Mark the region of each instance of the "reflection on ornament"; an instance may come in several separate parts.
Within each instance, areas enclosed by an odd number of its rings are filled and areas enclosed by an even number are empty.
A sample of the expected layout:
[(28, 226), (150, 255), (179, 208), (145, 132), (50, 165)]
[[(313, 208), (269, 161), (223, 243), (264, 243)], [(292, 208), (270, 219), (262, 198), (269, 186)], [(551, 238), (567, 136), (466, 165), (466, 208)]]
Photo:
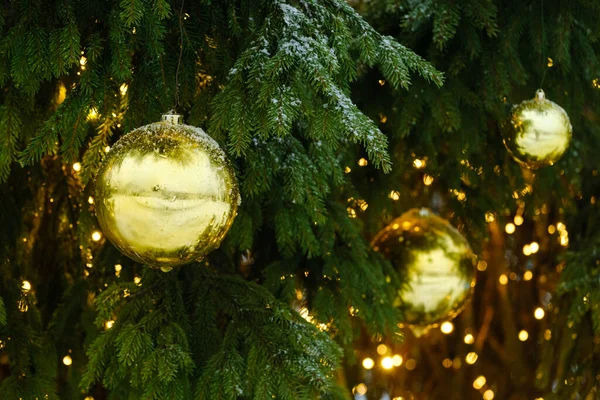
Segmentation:
[(530, 168), (536, 168), (552, 164), (559, 160), (568, 147), (572, 137), (572, 127), (568, 116), (565, 110), (555, 103), (546, 99), (544, 91), (539, 88), (534, 99), (524, 101), (513, 108), (509, 122), (503, 126), (504, 143), (511, 156), (519, 163)]
[(391, 261), (404, 285), (399, 291), (395, 304), (403, 313), (404, 318), (402, 322), (410, 325), (417, 336), (426, 327), (455, 317), (461, 310), (474, 285), (475, 274), (474, 257), (469, 245), (462, 235), (445, 220), (426, 209), (412, 209), (393, 221), (376, 235), (372, 243), (373, 249)]
[(110, 150), (97, 175), (95, 201), (98, 220), (103, 231), (110, 241), (124, 253), (135, 261), (168, 270), (175, 266), (201, 259), (220, 244), (234, 220), (240, 200), (236, 181), (233, 170), (220, 146), (201, 129), (183, 124), (179, 115), (169, 114), (163, 116), (163, 121), (138, 128), (123, 136)]

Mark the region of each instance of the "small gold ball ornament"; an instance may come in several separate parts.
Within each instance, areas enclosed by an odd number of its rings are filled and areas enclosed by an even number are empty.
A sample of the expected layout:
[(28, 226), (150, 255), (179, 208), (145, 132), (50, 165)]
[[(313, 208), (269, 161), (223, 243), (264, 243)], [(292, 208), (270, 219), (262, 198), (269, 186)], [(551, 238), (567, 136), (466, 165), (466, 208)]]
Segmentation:
[(565, 110), (555, 103), (547, 99), (543, 90), (539, 89), (534, 99), (524, 101), (513, 108), (510, 119), (504, 126), (503, 133), (505, 146), (513, 158), (520, 164), (530, 168), (537, 168), (553, 164), (560, 159), (569, 146), (572, 136), (572, 126)]
[(110, 241), (122, 252), (135, 261), (168, 271), (173, 267), (201, 259), (218, 247), (231, 226), (236, 215), (240, 200), (237, 184), (233, 169), (220, 146), (200, 128), (184, 125), (180, 114), (164, 114), (161, 122), (151, 124), (135, 129), (118, 140), (108, 153), (97, 175), (95, 192), (97, 217), (101, 228)]
[(373, 249), (381, 254), (392, 263), (403, 285), (398, 292), (395, 304), (403, 313), (404, 320), (399, 322), (415, 328), (425, 328), (452, 318), (459, 314), (475, 285), (475, 258), (467, 241), (448, 221), (423, 208), (409, 210), (394, 220), (377, 234), (372, 242)]

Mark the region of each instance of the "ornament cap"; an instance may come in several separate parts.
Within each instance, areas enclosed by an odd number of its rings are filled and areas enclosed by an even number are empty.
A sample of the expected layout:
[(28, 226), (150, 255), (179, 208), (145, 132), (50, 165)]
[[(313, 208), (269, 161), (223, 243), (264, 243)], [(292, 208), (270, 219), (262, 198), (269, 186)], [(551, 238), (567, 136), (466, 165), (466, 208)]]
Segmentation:
[(164, 114), (163, 114), (161, 119), (163, 122), (167, 122), (172, 124), (174, 125), (178, 125), (183, 124), (183, 117), (181, 114), (177, 114), (174, 110), (171, 110)]
[(546, 100), (545, 92), (541, 89), (539, 89), (536, 91), (535, 100), (537, 101), (541, 101)]

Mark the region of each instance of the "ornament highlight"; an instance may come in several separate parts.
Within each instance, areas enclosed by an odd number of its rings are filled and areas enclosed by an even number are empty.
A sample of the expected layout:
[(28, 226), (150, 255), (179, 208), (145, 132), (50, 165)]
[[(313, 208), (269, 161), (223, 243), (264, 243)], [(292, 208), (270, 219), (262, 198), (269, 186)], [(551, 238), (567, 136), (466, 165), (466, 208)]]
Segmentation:
[(240, 200), (237, 184), (233, 169), (219, 145), (200, 128), (184, 125), (179, 114), (165, 114), (161, 122), (151, 124), (135, 129), (118, 140), (108, 153), (97, 175), (95, 193), (96, 212), (100, 226), (108, 239), (127, 256), (138, 262), (167, 271), (173, 267), (201, 259), (219, 246), (234, 220)]
[(503, 127), (503, 141), (508, 151), (517, 162), (529, 168), (537, 168), (553, 164), (560, 159), (570, 144), (572, 136), (572, 126), (565, 110), (555, 103), (547, 99), (543, 90), (539, 89), (534, 99), (524, 101), (513, 107), (510, 119)]
[(404, 285), (399, 291), (395, 304), (403, 313), (404, 319), (400, 324), (406, 324), (418, 330), (453, 318), (460, 313), (475, 284), (475, 258), (467, 241), (448, 221), (436, 215), (428, 209), (411, 209), (394, 220), (377, 234), (371, 243), (373, 248), (391, 262)]

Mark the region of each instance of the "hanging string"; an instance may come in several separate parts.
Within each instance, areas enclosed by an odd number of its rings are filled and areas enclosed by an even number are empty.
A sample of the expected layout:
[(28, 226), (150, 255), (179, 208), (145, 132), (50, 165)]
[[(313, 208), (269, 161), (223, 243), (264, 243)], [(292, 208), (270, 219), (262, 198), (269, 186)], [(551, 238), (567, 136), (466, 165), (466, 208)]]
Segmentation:
[(542, 79), (539, 87), (542, 88), (545, 80), (546, 74), (548, 68), (546, 64), (547, 62), (545, 47), (546, 39), (545, 24), (544, 19), (545, 21), (544, 10), (544, 0), (541, 0), (541, 14), (542, 36), (542, 44), (541, 42), (542, 50), (541, 54), (542, 60), (542, 66), (543, 70)]
[(178, 110), (180, 102), (179, 95), (179, 73), (182, 60), (183, 46), (183, 24), (182, 17), (184, 4), (185, 0), (182, 0), (179, 12), (179, 24), (180, 32), (179, 45), (180, 49), (177, 67), (176, 71), (175, 84), (175, 110)]

